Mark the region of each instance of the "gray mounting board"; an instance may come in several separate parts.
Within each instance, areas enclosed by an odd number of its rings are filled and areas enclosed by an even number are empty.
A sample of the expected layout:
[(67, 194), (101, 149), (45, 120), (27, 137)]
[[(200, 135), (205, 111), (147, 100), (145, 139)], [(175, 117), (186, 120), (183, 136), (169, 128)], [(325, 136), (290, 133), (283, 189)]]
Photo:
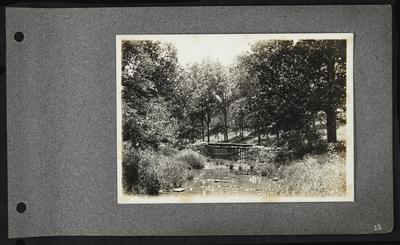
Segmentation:
[[(137, 235), (216, 235), (357, 234), (390, 232), (393, 226), (392, 153), (392, 51), (391, 6), (248, 6), (226, 7), (161, 7), (64, 9), (6, 8), (7, 56), (7, 121), (9, 237), (92, 235), (132, 236)], [(116, 125), (115, 36), (126, 34), (174, 34), (179, 33), (354, 33), (355, 189), (355, 202), (300, 203), (148, 204), (117, 204)], [(20, 201), (28, 205), (25, 213), (18, 213), (15, 208)], [(21, 43), (14, 40), (14, 32), (24, 32), (25, 38)]]

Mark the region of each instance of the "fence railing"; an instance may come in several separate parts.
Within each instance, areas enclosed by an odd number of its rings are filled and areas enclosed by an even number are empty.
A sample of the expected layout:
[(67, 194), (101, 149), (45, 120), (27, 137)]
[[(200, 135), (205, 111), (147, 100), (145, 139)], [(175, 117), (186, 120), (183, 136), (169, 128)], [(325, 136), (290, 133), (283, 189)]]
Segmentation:
[(208, 143), (205, 148), (205, 152), (204, 153), (208, 156), (214, 158), (219, 158), (233, 160), (239, 160), (245, 158), (250, 149), (253, 145), (249, 144), (244, 144), (224, 143)]

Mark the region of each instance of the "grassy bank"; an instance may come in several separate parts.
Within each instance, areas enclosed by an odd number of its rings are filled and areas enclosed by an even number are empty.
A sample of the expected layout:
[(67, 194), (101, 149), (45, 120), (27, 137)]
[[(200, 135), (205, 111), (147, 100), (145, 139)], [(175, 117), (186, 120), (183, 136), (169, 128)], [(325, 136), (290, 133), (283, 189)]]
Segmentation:
[(128, 145), (124, 145), (124, 156), (122, 164), (123, 184), (124, 191), (127, 193), (144, 194), (155, 195), (159, 194), (161, 190), (168, 190), (181, 187), (184, 182), (193, 178), (193, 169), (199, 169), (204, 167), (205, 159), (204, 157), (195, 151), (186, 149), (181, 151), (166, 148), (157, 150), (150, 149), (146, 150), (140, 150), (132, 148)]
[[(265, 147), (256, 146), (249, 154), (247, 159), (236, 161), (207, 158), (192, 149), (177, 150), (165, 148), (156, 150), (135, 150), (129, 147), (124, 147), (123, 172), (123, 184), (125, 193), (156, 195), (175, 188), (184, 187), (188, 190), (194, 178), (194, 170), (205, 168), (208, 172), (215, 168), (219, 177), (204, 177), (203, 182), (207, 184), (210, 178), (227, 178), (220, 173), (229, 173), (232, 177), (231, 181), (236, 181), (240, 175), (256, 176), (262, 184), (256, 186), (262, 193), (268, 197), (332, 197), (345, 196), (346, 192), (345, 153), (340, 147), (334, 147), (322, 154), (307, 154), (302, 158), (276, 162), (276, 150)], [(196, 171), (196, 181), (200, 172)]]
[(278, 167), (274, 166), (261, 166), (261, 171), (269, 170), (269, 176), (278, 180), (269, 183), (271, 184), (265, 187), (270, 196), (285, 196), (310, 197), (345, 196), (346, 187), (345, 161), (343, 156), (341, 154), (331, 153), (326, 153), (321, 155), (308, 155), (302, 159), (294, 161), (287, 165), (283, 165)]
[(301, 159), (293, 160), (284, 164), (278, 164), (268, 160), (249, 160), (237, 162), (226, 160), (215, 160), (216, 163), (224, 165), (239, 175), (250, 175), (259, 176), (272, 181), (266, 181), (262, 189), (270, 197), (317, 197), (340, 196), (344, 196), (346, 191), (346, 181), (345, 160), (344, 153), (333, 152), (330, 152), (319, 155), (307, 155)]

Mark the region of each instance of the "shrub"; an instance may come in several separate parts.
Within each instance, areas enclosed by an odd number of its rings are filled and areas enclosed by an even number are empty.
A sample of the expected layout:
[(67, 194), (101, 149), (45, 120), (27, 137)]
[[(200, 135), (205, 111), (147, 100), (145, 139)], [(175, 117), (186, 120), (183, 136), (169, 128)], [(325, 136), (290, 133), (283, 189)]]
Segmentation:
[(277, 153), (277, 148), (275, 147), (256, 146), (252, 146), (248, 152), (247, 156), (246, 154), (246, 158), (247, 160), (260, 161), (258, 162), (272, 161), (275, 157)]
[(157, 194), (160, 189), (161, 185), (157, 175), (156, 167), (154, 163), (156, 162), (156, 158), (152, 152), (147, 150), (145, 151), (136, 150), (130, 147), (126, 146), (126, 147), (123, 151), (123, 160), (122, 164), (123, 168), (123, 185), (125, 192), (130, 192), (145, 193), (153, 195), (153, 194)]
[(208, 143), (206, 142), (198, 142), (200, 143), (196, 143), (189, 145), (188, 149), (198, 152), (202, 154), (206, 154), (207, 150)]
[(275, 163), (271, 162), (264, 162), (260, 168), (260, 174), (261, 176), (271, 178), (281, 176), (282, 169), (283, 167)]
[(149, 159), (147, 159), (145, 160), (140, 161), (139, 170), (139, 180), (135, 190), (139, 192), (140, 193), (146, 193), (150, 195), (154, 195), (158, 194), (160, 189), (161, 189), (161, 182), (157, 172), (157, 168), (156, 167), (151, 165), (151, 162), (146, 161)]
[(194, 178), (194, 174), (193, 170), (190, 169), (188, 172), (187, 177), (188, 180), (193, 180)]
[(287, 162), (294, 159), (299, 159), (303, 157), (308, 153), (317, 154), (321, 154), (327, 152), (327, 145), (316, 132), (308, 130), (301, 129), (299, 130), (293, 130), (287, 131), (282, 134), (282, 138), (277, 142), (277, 146), (279, 146), (279, 149), (276, 155), (275, 160), (277, 162)]
[(254, 164), (250, 164), (250, 172), (253, 172), (254, 170)]
[(194, 151), (189, 149), (186, 149), (179, 152), (178, 153), (175, 158), (177, 160), (186, 163), (190, 168), (195, 169), (203, 169), (206, 161), (205, 157), (198, 153)]
[(336, 143), (328, 143), (327, 146), (327, 150), (329, 153), (333, 153), (336, 152), (341, 153), (346, 152), (346, 147), (345, 142), (341, 141), (340, 141)]
[(281, 181), (276, 184), (271, 186), (272, 187), (271, 191), (276, 193), (279, 189), (279, 196), (305, 196), (309, 197), (338, 196), (343, 196), (346, 192), (345, 158), (339, 154), (331, 154), (311, 155), (307, 154), (303, 159), (296, 161), (289, 165), (281, 167), (280, 175), (284, 177)]
[(188, 169), (186, 163), (182, 162), (183, 161), (178, 161), (172, 157), (160, 155), (157, 160), (158, 160), (157, 167), (157, 173), (162, 189), (169, 189), (173, 188), (180, 187), (187, 178), (188, 176)]
[(138, 173), (138, 164), (140, 160), (139, 155), (132, 149), (130, 144), (126, 142), (124, 142), (123, 147), (122, 145), (123, 149), (122, 170), (122, 180), (123, 188), (124, 192), (132, 192), (133, 190), (133, 185), (137, 184), (139, 176)]
[(173, 156), (169, 156), (163, 155), (153, 150), (136, 150), (125, 144), (123, 152), (123, 187), (125, 192), (129, 192), (143, 194), (155, 195), (159, 193), (160, 189), (167, 189), (181, 186), (183, 182), (188, 176), (188, 169), (187, 164), (174, 158)]
[(178, 153), (178, 149), (177, 151), (176, 149), (166, 145), (162, 145), (160, 146), (158, 151), (160, 155), (168, 156), (172, 156)]

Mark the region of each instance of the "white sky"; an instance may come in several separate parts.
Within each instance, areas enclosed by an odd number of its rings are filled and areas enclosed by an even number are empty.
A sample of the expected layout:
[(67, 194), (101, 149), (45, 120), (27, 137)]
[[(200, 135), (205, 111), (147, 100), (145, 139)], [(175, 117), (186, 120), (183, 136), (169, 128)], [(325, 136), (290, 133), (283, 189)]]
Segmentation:
[(177, 51), (178, 60), (180, 64), (185, 64), (189, 63), (200, 62), (204, 59), (209, 58), (213, 60), (219, 60), (222, 64), (227, 65), (231, 64), (236, 56), (250, 50), (250, 44), (255, 42), (254, 38), (245, 37), (237, 35), (238, 36), (221, 37), (221, 35), (209, 35), (205, 36), (199, 35), (198, 36), (184, 37), (178, 37), (168, 41), (175, 44)]
[(222, 64), (227, 65), (231, 64), (236, 56), (250, 50), (250, 44), (252, 44), (259, 40), (286, 39), (294, 40), (305, 39), (338, 39), (339, 34), (335, 34), (330, 34), (200, 34), (192, 35), (188, 34), (166, 35), (125, 35), (119, 36), (120, 39), (127, 40), (155, 40), (173, 43), (177, 49), (178, 62), (183, 65), (196, 62), (200, 62), (204, 59), (209, 58), (215, 60), (219, 60)]

